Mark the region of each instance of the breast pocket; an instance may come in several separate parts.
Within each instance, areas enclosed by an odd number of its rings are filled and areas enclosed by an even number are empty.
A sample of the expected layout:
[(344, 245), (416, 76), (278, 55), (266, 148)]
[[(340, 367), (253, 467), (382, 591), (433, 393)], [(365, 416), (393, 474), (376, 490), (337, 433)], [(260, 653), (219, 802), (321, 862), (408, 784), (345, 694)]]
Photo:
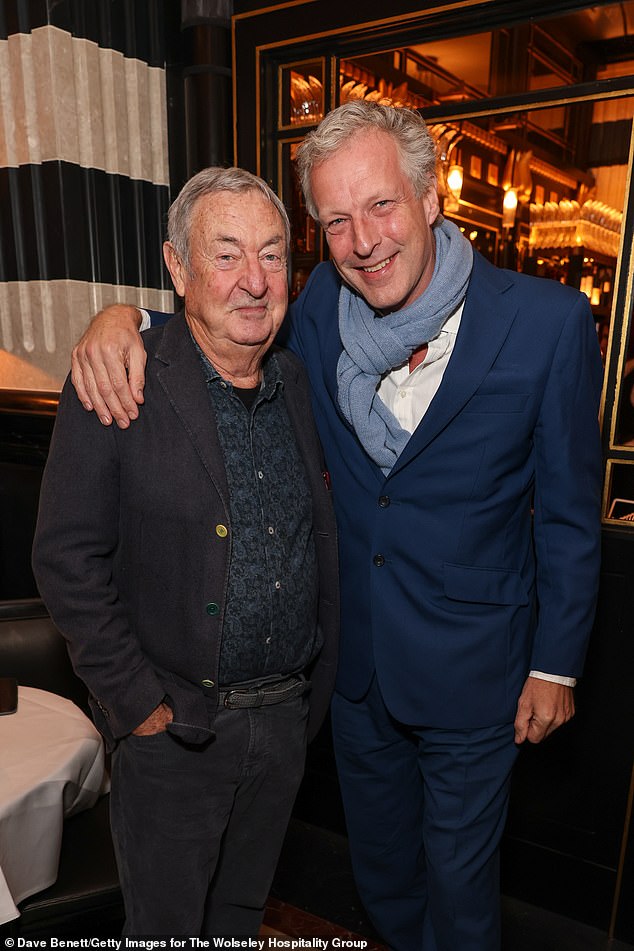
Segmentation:
[(523, 412), (529, 399), (529, 394), (513, 393), (503, 393), (501, 394), (475, 394), (464, 408), (464, 413), (495, 414), (504, 414), (519, 413)]

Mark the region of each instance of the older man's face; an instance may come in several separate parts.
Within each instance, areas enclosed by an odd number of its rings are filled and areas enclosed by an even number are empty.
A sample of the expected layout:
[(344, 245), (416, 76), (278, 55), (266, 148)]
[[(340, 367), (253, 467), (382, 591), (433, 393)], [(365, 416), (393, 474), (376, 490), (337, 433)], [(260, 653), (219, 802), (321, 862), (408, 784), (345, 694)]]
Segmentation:
[(223, 191), (199, 198), (193, 209), (190, 239), (190, 264), (187, 270), (177, 258), (168, 243), (165, 247), (165, 256), (177, 293), (185, 299), (186, 317), (198, 342), (210, 356), (237, 354), (243, 347), (263, 352), (270, 346), (283, 320), (287, 306), (286, 242), (284, 224), (275, 206), (256, 189), (237, 193)]
[(344, 281), (364, 297), (370, 306), (384, 313), (399, 309), (415, 300), (427, 287), (432, 277), (435, 257), (435, 245), (431, 227), (440, 211), (434, 181), (430, 190), (419, 198), (415, 197), (410, 182), (402, 170), (398, 149), (390, 135), (380, 131), (369, 131), (356, 134), (337, 152), (317, 166), (311, 174), (312, 191), (320, 222), (326, 230), (328, 243), (333, 260)]

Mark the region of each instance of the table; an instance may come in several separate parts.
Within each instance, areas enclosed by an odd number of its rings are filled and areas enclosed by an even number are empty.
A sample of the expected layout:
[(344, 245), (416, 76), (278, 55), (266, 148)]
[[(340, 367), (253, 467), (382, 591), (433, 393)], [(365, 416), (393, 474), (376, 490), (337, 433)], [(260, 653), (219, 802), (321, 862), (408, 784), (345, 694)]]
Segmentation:
[(36, 688), (18, 687), (18, 712), (0, 717), (0, 925), (19, 916), (18, 902), (53, 884), (57, 876), (64, 818), (91, 807), (109, 788), (109, 780), (105, 769), (103, 740), (93, 724), (77, 706), (67, 699)]

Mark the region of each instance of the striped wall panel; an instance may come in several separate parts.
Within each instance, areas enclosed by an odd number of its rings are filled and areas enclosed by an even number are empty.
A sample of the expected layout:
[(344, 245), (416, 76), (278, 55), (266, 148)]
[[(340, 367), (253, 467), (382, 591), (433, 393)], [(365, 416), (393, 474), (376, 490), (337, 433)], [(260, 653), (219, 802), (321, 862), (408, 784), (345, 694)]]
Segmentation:
[(0, 5), (0, 387), (58, 389), (69, 367), (70, 350), (92, 314), (109, 302), (124, 301), (171, 310), (173, 297), (161, 253), (169, 194), (165, 60), (163, 32), (165, 0), (57, 0), (8, 0)]

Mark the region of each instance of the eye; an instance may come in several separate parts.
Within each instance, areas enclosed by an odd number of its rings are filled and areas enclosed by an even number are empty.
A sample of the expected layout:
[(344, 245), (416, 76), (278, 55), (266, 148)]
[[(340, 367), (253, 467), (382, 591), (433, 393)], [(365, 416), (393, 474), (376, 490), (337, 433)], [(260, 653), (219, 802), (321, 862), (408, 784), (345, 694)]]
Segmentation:
[(374, 203), (372, 207), (372, 214), (380, 217), (388, 214), (392, 212), (396, 204), (395, 200), (389, 199), (383, 199), (385, 200), (380, 200)]
[(347, 228), (349, 224), (349, 219), (341, 217), (330, 220), (324, 227), (326, 233), (335, 235), (342, 234)]
[(238, 259), (235, 254), (228, 253), (221, 253), (216, 256), (216, 262), (219, 267), (224, 268), (230, 268), (236, 266)]
[(260, 260), (263, 266), (270, 270), (280, 270), (285, 264), (285, 258), (276, 252), (269, 252), (261, 256)]

